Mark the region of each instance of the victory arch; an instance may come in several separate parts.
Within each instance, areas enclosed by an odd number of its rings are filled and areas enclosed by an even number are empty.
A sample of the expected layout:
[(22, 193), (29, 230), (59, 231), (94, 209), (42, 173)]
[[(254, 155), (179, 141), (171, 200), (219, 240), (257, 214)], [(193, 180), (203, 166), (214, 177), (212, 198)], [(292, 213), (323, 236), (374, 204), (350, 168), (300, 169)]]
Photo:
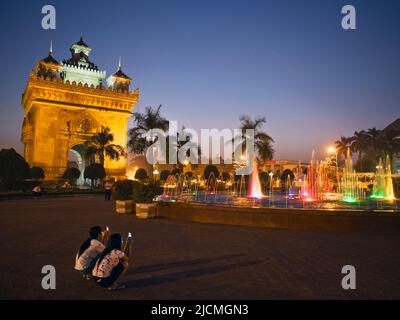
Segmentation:
[[(76, 156), (78, 167), (82, 173), (89, 161), (85, 158), (85, 142), (104, 127), (108, 127), (115, 138), (112, 143), (120, 145), (125, 148), (127, 143), (127, 128), (128, 120), (132, 115), (133, 109), (139, 98), (139, 89), (130, 90), (131, 80), (122, 70), (120, 61), (116, 72), (106, 79), (106, 72), (99, 69), (94, 63), (89, 60), (89, 55), (92, 49), (85, 43), (82, 38), (70, 47), (71, 58), (58, 62), (53, 56), (52, 45), (48, 57), (37, 62), (35, 70), (31, 71), (28, 83), (22, 97), (22, 104), (24, 111), (21, 139), (24, 144), (24, 157), (31, 167), (36, 166), (44, 168), (46, 179), (55, 179), (61, 177), (68, 166), (68, 160), (71, 153)], [(126, 158), (122, 157), (117, 161), (106, 158), (104, 166), (108, 177), (126, 178)]]

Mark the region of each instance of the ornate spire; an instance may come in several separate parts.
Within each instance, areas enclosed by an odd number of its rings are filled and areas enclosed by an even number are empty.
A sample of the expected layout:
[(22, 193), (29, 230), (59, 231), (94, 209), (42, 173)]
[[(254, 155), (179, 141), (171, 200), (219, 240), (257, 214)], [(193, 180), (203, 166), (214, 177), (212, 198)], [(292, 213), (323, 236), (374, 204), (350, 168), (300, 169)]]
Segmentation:
[(52, 64), (59, 65), (59, 63), (55, 58), (54, 60), (53, 53), (53, 47), (52, 40), (51, 40), (49, 49), (49, 53), (47, 57), (40, 60), (41, 62), (48, 63)]
[(107, 85), (108, 87), (112, 87), (114, 89), (118, 89), (129, 90), (129, 86), (131, 82), (132, 79), (123, 72), (122, 69), (121, 57), (120, 55), (118, 62), (118, 68), (116, 72), (107, 79)]
[(88, 48), (90, 47), (85, 43), (84, 39), (83, 41), (83, 36), (81, 32), (80, 40), (76, 43), (74, 44), (77, 45), (82, 46)]

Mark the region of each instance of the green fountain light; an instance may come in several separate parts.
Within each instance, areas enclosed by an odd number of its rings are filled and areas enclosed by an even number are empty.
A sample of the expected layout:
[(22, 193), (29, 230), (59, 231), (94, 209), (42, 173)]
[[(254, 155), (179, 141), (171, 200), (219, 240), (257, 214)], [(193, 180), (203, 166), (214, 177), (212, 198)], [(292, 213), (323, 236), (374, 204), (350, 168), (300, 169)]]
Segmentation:
[(342, 200), (344, 202), (349, 203), (353, 203), (357, 202), (357, 199), (349, 196), (345, 196)]

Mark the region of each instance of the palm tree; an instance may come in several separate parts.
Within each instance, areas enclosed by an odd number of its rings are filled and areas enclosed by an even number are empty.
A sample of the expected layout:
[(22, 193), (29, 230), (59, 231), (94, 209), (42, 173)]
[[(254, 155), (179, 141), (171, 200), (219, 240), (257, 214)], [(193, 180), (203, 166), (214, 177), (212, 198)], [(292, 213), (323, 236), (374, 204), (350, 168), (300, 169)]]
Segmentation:
[(393, 159), (393, 158), (396, 154), (400, 154), (400, 137), (399, 139), (400, 133), (397, 131), (390, 130), (388, 131), (383, 131), (381, 140), (382, 146), (382, 150), (381, 155), (385, 154), (389, 155), (390, 161), (391, 163)]
[(161, 105), (156, 109), (154, 109), (150, 106), (146, 108), (144, 113), (134, 113), (135, 119), (134, 117), (135, 126), (129, 130), (129, 138), (128, 145), (131, 150), (134, 154), (144, 154), (149, 147), (154, 143), (150, 141), (147, 141), (145, 136), (148, 131), (152, 129), (160, 129), (164, 131), (168, 131), (169, 124), (168, 120), (161, 116)]
[(368, 150), (370, 147), (370, 140), (368, 134), (363, 130), (359, 131), (355, 131), (353, 138), (352, 136), (351, 151), (353, 152), (357, 152), (358, 154), (358, 159), (361, 160), (363, 156)]
[(383, 133), (381, 130), (376, 129), (376, 127), (375, 127), (368, 129), (366, 133), (368, 138), (367, 137), (368, 143), (368, 150), (371, 154), (371, 156), (375, 159), (371, 159), (375, 161), (383, 153), (383, 142), (384, 138)]
[(342, 136), (341, 135), (340, 140), (335, 141), (335, 145), (336, 145), (338, 159), (341, 159), (342, 156), (346, 156), (347, 150), (349, 149), (351, 153), (350, 145), (351, 146), (353, 139), (352, 137), (348, 137)]
[(240, 118), (241, 124), (240, 128), (242, 131), (242, 153), (246, 148), (245, 144), (246, 140), (245, 139), (245, 129), (254, 129), (254, 145), (258, 160), (260, 161), (264, 161), (272, 159), (274, 152), (272, 145), (274, 141), (267, 133), (261, 130), (262, 126), (266, 123), (266, 117), (256, 117), (253, 121), (248, 115), (242, 115)]
[(85, 142), (86, 148), (85, 154), (85, 158), (88, 159), (94, 156), (98, 156), (100, 164), (104, 167), (104, 162), (106, 156), (113, 160), (119, 160), (119, 158), (125, 154), (124, 149), (121, 145), (112, 144), (113, 138), (113, 134), (111, 134), (109, 128), (102, 127), (101, 131), (92, 136), (90, 139)]

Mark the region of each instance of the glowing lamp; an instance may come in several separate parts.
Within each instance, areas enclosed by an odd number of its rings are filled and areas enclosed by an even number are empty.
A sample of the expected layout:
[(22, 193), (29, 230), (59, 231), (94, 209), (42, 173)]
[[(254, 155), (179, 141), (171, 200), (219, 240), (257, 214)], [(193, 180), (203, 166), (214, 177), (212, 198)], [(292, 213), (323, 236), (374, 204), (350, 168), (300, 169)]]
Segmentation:
[(329, 146), (327, 150), (329, 154), (334, 154), (336, 151), (335, 147), (331, 146)]

